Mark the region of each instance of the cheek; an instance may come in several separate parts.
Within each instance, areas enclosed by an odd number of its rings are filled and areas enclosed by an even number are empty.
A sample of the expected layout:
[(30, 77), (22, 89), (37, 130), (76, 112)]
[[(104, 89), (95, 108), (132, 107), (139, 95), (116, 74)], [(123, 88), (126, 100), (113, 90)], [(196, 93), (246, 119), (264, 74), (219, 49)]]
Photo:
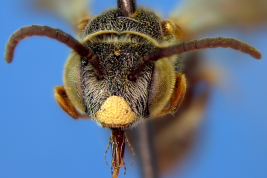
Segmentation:
[(152, 117), (161, 111), (170, 99), (171, 95), (172, 95), (175, 84), (175, 70), (171, 61), (171, 60), (165, 58), (155, 62), (154, 72), (153, 70), (153, 72), (151, 84), (149, 92), (149, 99), (148, 104), (150, 116)]

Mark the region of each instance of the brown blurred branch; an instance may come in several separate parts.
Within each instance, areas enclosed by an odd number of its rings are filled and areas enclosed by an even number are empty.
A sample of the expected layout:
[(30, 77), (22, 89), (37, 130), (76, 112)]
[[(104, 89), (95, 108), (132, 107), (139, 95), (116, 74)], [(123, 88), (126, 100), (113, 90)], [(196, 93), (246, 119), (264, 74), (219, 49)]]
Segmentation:
[(133, 133), (137, 149), (138, 154), (138, 161), (139, 159), (142, 175), (142, 177), (147, 178), (157, 178), (159, 177), (159, 173), (157, 167), (157, 162), (155, 146), (154, 135), (153, 128), (153, 124), (150, 119), (145, 122), (143, 122), (138, 125), (137, 128), (133, 129)]

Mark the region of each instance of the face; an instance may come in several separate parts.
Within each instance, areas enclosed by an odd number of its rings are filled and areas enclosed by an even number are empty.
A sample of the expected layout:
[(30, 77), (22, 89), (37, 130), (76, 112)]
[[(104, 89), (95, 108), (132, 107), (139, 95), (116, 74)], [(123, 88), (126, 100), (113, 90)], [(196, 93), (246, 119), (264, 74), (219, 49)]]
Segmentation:
[[(69, 59), (66, 65), (66, 69), (70, 68), (71, 72), (65, 71), (65, 89), (70, 85), (76, 87), (77, 93), (74, 93), (75, 97), (70, 96), (73, 91), (67, 90), (68, 95), (73, 98), (74, 103), (78, 100), (82, 105), (80, 110), (84, 112), (101, 126), (109, 128), (127, 128), (138, 123), (143, 118), (149, 117), (149, 103), (152, 99), (154, 90), (150, 90), (152, 80), (154, 72), (154, 63), (147, 64), (136, 76), (130, 78), (129, 74), (140, 58), (156, 50), (156, 43), (163, 41), (163, 33), (160, 24), (159, 18), (151, 11), (140, 9), (133, 18), (124, 18), (120, 15), (120, 11), (116, 10), (110, 10), (90, 20), (84, 27), (82, 34), (85, 38), (83, 44), (99, 59), (99, 69), (101, 72), (101, 78), (98, 74), (87, 58), (74, 56)], [(72, 73), (75, 73), (76, 77), (72, 80)]]
[[(97, 77), (96, 72), (90, 63), (83, 62), (87, 59), (82, 59), (81, 70), (82, 81), (81, 83), (83, 87), (84, 101), (86, 108), (86, 112), (90, 118), (93, 118), (96, 122), (105, 127), (128, 127), (141, 119), (148, 116), (148, 95), (153, 69), (153, 64), (149, 65), (138, 75), (134, 81), (128, 80), (128, 75), (130, 70), (133, 66), (138, 57), (139, 57), (149, 50), (153, 50), (153, 47), (148, 48), (147, 44), (130, 43), (126, 44), (122, 43), (106, 42), (101, 42), (97, 43), (91, 43), (87, 45), (98, 55), (101, 66), (101, 71), (103, 72), (103, 76), (100, 81)], [(118, 113), (117, 112), (122, 106), (125, 110)], [(109, 107), (109, 102), (112, 107)], [(146, 49), (142, 51), (139, 49)], [(108, 110), (106, 113), (103, 111)], [(140, 51), (137, 54), (136, 51)], [(121, 119), (114, 119), (119, 118)]]

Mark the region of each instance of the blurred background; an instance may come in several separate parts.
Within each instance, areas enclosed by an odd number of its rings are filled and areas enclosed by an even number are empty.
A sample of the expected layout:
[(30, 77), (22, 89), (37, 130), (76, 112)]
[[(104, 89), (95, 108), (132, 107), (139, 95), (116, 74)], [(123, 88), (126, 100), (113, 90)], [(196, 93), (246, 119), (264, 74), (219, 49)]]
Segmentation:
[[(47, 38), (33, 37), (22, 41), (17, 47), (13, 63), (8, 66), (4, 60), (4, 55), (5, 44), (12, 33), (23, 26), (34, 24), (47, 25), (61, 29), (68, 33), (75, 35), (69, 24), (52, 14), (41, 12), (33, 8), (29, 0), (14, 0), (1, 2), (0, 11), (1, 28), (0, 39), (0, 51), (2, 55), (0, 62), (0, 81), (1, 85), (0, 106), (1, 115), (0, 124), (0, 177), (7, 178), (36, 177), (40, 178), (45, 177), (111, 177), (109, 168), (104, 162), (104, 153), (108, 143), (110, 131), (99, 127), (95, 122), (88, 120), (74, 120), (62, 111), (54, 99), (53, 88), (59, 85), (63, 85), (62, 76), (64, 65), (70, 51), (67, 47), (56, 41)], [(212, 177), (221, 178), (225, 177), (232, 178), (248, 178), (252, 177), (263, 178), (267, 177), (267, 122), (266, 118), (267, 84), (266, 80), (267, 54), (267, 16), (259, 12), (267, 10), (267, 6), (260, 5), (252, 8), (246, 13), (239, 13), (237, 6), (242, 7), (242, 3), (253, 2), (248, 0), (235, 0), (233, 6), (230, 1), (225, 1), (229, 8), (224, 9), (230, 13), (239, 15), (240, 25), (235, 21), (227, 20), (216, 26), (205, 26), (214, 30), (200, 29), (199, 37), (218, 36), (233, 37), (255, 46), (262, 53), (263, 59), (258, 61), (242, 53), (227, 49), (213, 49), (205, 50), (202, 55), (208, 62), (216, 64), (223, 72), (223, 80), (218, 85), (214, 86), (202, 121), (199, 126), (196, 142), (192, 151), (183, 163), (167, 172), (161, 173), (162, 177), (173, 178), (180, 177), (187, 178)], [(137, 0), (138, 5), (148, 7), (156, 11), (164, 18), (168, 18), (169, 13), (179, 4), (185, 9), (193, 7), (182, 6), (186, 1), (171, 0), (167, 1), (151, 0)], [(117, 6), (115, 0), (99, 0), (93, 1), (91, 8), (94, 16), (109, 8)], [(141, 176), (137, 160), (131, 168), (131, 154), (126, 154), (126, 160), (127, 172), (125, 177), (121, 171), (120, 177), (128, 178)], [(208, 0), (202, 0), (200, 7), (204, 6), (214, 10)], [(194, 16), (201, 19), (194, 21), (196, 25), (201, 22), (205, 23), (205, 18), (199, 15)], [(107, 161), (110, 162), (111, 155), (110, 150), (107, 155)], [(208, 14), (207, 17), (215, 19), (216, 15)], [(189, 9), (181, 14), (186, 16), (186, 12), (195, 12)], [(189, 18), (184, 21), (194, 24)], [(258, 0), (254, 3), (264, 3)], [(198, 2), (191, 0), (192, 3)], [(192, 28), (189, 24), (188, 29)]]

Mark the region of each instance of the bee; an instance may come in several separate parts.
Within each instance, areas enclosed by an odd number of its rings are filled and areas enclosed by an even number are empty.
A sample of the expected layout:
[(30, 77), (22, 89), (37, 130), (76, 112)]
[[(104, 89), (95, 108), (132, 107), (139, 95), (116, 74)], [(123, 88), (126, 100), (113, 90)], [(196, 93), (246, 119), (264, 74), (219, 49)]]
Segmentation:
[[(7, 44), (5, 57), (8, 64), (12, 61), (14, 49), (19, 41), (26, 37), (35, 35), (40, 36), (46, 36), (57, 40), (67, 45), (73, 50), (65, 65), (64, 78), (64, 86), (55, 87), (55, 98), (62, 109), (68, 114), (75, 119), (88, 117), (97, 122), (98, 125), (112, 130), (112, 135), (110, 141), (112, 148), (112, 161), (111, 165), (114, 169), (113, 177), (118, 176), (120, 167), (124, 166), (124, 150), (126, 139), (125, 134), (125, 130), (138, 125), (142, 120), (161, 116), (166, 114), (175, 112), (183, 100), (186, 90), (186, 76), (180, 72), (181, 61), (178, 56), (182, 53), (193, 51), (200, 49), (218, 47), (229, 47), (247, 53), (256, 58), (261, 58), (260, 54), (254, 47), (234, 39), (221, 37), (187, 41), (183, 39), (179, 39), (180, 31), (179, 26), (170, 21), (161, 21), (155, 13), (149, 10), (141, 8), (137, 8), (134, 1), (118, 1), (118, 8), (113, 9), (93, 18), (85, 18), (79, 25), (82, 40), (78, 41), (71, 36), (60, 30), (46, 26), (41, 26), (35, 25), (22, 28), (11, 36)], [(166, 106), (170, 100), (169, 106)], [(115, 20), (116, 24), (112, 24)]]

